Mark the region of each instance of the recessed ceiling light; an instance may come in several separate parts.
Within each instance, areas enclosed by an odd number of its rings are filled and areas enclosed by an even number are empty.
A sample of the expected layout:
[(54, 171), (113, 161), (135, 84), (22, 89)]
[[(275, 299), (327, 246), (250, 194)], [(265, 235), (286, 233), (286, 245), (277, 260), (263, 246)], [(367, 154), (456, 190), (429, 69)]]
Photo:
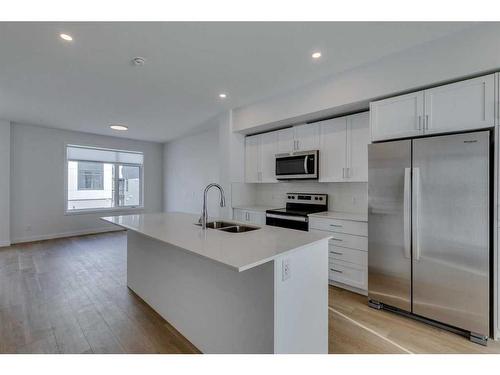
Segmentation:
[(71, 41), (73, 40), (72, 36), (69, 35), (64, 33), (61, 33), (60, 36), (60, 38), (66, 41)]
[(223, 99), (227, 98), (227, 94), (223, 93), (219, 94), (219, 96), (222, 100)]
[(312, 58), (314, 59), (318, 59), (322, 56), (321, 52), (317, 51), (319, 52), (316, 52), (312, 53)]
[(139, 57), (134, 57), (131, 61), (132, 65), (137, 66), (143, 66), (145, 63), (145, 58), (138, 56)]
[(110, 125), (110, 128), (114, 130), (121, 131), (127, 131), (128, 129), (128, 127), (124, 125)]

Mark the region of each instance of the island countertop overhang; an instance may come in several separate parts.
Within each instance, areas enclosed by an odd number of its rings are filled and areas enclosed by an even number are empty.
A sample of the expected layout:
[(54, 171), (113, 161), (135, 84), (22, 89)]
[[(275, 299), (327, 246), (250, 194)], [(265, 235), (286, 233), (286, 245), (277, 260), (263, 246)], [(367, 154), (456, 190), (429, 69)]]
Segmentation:
[(203, 229), (197, 225), (198, 215), (183, 213), (157, 213), (155, 214), (140, 214), (103, 217), (101, 219), (158, 241), (172, 245), (203, 257), (223, 264), (241, 272), (268, 262), (291, 251), (296, 251), (319, 241), (327, 240), (331, 236), (323, 234), (312, 233), (264, 225), (257, 230), (243, 233), (229, 233), (215, 229)]

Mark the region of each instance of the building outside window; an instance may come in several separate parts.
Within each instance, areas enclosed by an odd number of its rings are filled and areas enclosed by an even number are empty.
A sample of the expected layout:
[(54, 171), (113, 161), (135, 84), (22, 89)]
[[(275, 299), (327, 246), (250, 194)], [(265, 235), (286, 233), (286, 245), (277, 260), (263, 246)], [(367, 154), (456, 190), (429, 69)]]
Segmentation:
[(67, 145), (67, 195), (66, 212), (89, 211), (96, 211), (109, 209), (143, 207), (143, 154), (139, 152), (103, 149), (72, 145)]
[(104, 164), (100, 163), (78, 162), (78, 190), (104, 190)]

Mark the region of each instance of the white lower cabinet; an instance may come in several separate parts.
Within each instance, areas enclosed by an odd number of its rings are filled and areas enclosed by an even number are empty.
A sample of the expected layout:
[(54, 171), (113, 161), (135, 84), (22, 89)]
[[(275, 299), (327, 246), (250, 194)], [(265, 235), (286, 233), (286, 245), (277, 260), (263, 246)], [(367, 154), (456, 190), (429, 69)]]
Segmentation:
[(336, 246), (330, 243), (329, 248), (329, 258), (336, 260), (342, 261), (344, 262), (353, 263), (364, 266), (368, 264), (368, 252), (366, 251), (359, 250)]
[(266, 219), (265, 212), (259, 211), (250, 210), (242, 209), (233, 209), (233, 219), (237, 221), (248, 222), (252, 224), (259, 225), (265, 225)]
[(310, 217), (309, 232), (329, 233), (332, 237), (329, 242), (329, 262), (328, 266), (330, 282), (335, 285), (341, 287), (363, 294), (367, 294), (368, 286), (368, 249), (367, 222), (329, 218)]
[(341, 261), (337, 261), (329, 260), (329, 279), (335, 282), (350, 286), (354, 288), (359, 289), (363, 291), (367, 291), (367, 272), (366, 267), (361, 266), (356, 264)]

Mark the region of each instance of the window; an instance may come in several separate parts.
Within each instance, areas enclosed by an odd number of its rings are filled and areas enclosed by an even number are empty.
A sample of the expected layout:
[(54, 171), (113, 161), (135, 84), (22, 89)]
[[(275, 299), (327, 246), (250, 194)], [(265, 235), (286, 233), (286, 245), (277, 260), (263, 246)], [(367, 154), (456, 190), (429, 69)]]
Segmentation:
[(78, 190), (104, 190), (104, 164), (102, 163), (78, 162)]
[(142, 195), (143, 187), (143, 154), (138, 152), (102, 149), (72, 145), (67, 145), (67, 197), (66, 208), (68, 212), (77, 211), (90, 211), (120, 208), (129, 208), (140, 207), (144, 204)]

